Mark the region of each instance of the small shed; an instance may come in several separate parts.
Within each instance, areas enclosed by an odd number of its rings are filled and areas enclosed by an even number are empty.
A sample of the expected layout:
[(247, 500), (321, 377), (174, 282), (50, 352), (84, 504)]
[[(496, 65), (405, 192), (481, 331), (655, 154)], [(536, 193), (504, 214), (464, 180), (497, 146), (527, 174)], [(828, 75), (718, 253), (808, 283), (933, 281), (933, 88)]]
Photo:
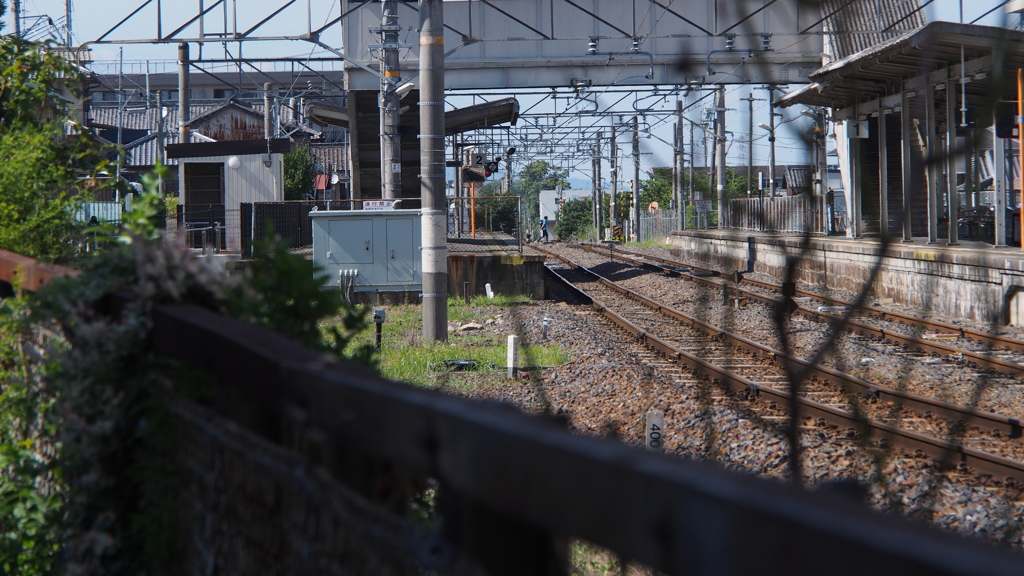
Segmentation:
[(202, 242), (200, 233), (216, 225), (220, 233), (221, 249), (241, 250), (239, 203), (284, 201), (283, 176), (283, 155), (292, 151), (292, 145), (288, 139), (273, 139), (180, 144), (167, 145), (167, 157), (178, 160), (179, 200), (183, 208), (184, 226), (196, 233), (191, 241), (196, 244)]

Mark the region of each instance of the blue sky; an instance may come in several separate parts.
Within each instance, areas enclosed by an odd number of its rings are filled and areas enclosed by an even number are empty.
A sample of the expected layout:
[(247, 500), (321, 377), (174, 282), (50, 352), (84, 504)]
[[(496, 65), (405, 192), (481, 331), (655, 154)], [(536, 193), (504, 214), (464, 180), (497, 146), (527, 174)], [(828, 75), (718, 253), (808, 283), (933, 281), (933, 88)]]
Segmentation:
[[(73, 37), (76, 44), (95, 39), (142, 4), (144, 0), (73, 0)], [(747, 103), (738, 100), (753, 92), (754, 97), (765, 98), (764, 91), (745, 86), (729, 86), (727, 107), (734, 109), (727, 118), (727, 129), (734, 133), (729, 151), (731, 164), (746, 163)], [(969, 22), (1001, 3), (1001, 0), (935, 0), (924, 9), (928, 19), (958, 21), (963, 10), (964, 21)], [(799, 133), (810, 128), (810, 118), (799, 118), (799, 110), (786, 110), (787, 118), (795, 119), (778, 130), (777, 151), (780, 162), (801, 162), (807, 152)], [(64, 23), (65, 0), (21, 0), (26, 18), (23, 29), (36, 25), (35, 33), (42, 34), (52, 20), (58, 27)], [(641, 139), (643, 169), (670, 165), (672, 161), (671, 147), (661, 140), (671, 141), (671, 120), (655, 128), (652, 136)], [(246, 56), (328, 56), (326, 52), (314, 48), (308, 42), (248, 43), (245, 48)], [(265, 35), (296, 35), (304, 32), (307, 24), (306, 3), (301, 1), (290, 7), (260, 32)], [(238, 3), (238, 29), (245, 30), (284, 4), (285, 0), (246, 0)], [(130, 20), (114, 37), (141, 39), (156, 36), (155, 2)], [(129, 62), (143, 60), (175, 60), (176, 44), (155, 45), (133, 44), (124, 47), (124, 59)], [(199, 0), (163, 0), (164, 32), (175, 29), (188, 15), (196, 13)], [(315, 30), (338, 13), (338, 0), (331, 3), (320, 0), (313, 2), (312, 13), (307, 16)], [(767, 164), (768, 143), (763, 130), (754, 127), (754, 164)], [(118, 45), (95, 46), (94, 59), (117, 60), (119, 53)], [(765, 102), (755, 102), (755, 124), (767, 121), (768, 110)], [(993, 14), (979, 23), (1000, 26), (1003, 11), (995, 10)], [(322, 36), (325, 43), (340, 46), (340, 33), (329, 31)], [(206, 46), (206, 53), (218, 57), (223, 54), (218, 44)], [(9, 12), (4, 18), (7, 33), (14, 31), (12, 16)], [(211, 16), (222, 25), (224, 13), (217, 7)], [(686, 115), (697, 119), (701, 112), (695, 109)], [(673, 100), (658, 105), (674, 110)], [(531, 103), (528, 98), (520, 98), (526, 109)], [(571, 175), (575, 179), (586, 177), (578, 172)], [(188, 11), (177, 8), (183, 4), (189, 5)], [(584, 170), (589, 170), (589, 161), (582, 164)]]

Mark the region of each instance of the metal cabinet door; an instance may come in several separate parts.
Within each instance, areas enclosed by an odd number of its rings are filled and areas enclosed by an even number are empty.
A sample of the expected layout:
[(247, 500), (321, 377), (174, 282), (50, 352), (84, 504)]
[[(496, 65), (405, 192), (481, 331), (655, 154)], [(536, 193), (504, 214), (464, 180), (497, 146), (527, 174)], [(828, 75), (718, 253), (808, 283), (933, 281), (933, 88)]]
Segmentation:
[(391, 218), (386, 220), (387, 246), (387, 282), (412, 283), (414, 279), (416, 266), (416, 255), (414, 251), (414, 222), (412, 218)]
[(369, 219), (358, 219), (346, 218), (328, 221), (328, 264), (366, 264), (374, 262), (373, 231), (373, 221)]

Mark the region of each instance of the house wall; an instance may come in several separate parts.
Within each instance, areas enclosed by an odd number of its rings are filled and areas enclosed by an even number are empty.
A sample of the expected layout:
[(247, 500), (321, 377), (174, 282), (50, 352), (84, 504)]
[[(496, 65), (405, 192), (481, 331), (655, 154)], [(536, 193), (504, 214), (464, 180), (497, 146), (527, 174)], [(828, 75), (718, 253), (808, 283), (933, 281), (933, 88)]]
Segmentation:
[(224, 184), (226, 240), (228, 250), (241, 250), (239, 204), (249, 202), (284, 201), (283, 180), (283, 154), (275, 153), (269, 155), (271, 164), (269, 168), (263, 164), (262, 154), (236, 155), (240, 163), (237, 169), (231, 169), (229, 162), (233, 156), (212, 156), (180, 159), (178, 165), (179, 187), (179, 200), (184, 206), (185, 198), (185, 187), (184, 166), (189, 163), (223, 163), (225, 167), (224, 172)]

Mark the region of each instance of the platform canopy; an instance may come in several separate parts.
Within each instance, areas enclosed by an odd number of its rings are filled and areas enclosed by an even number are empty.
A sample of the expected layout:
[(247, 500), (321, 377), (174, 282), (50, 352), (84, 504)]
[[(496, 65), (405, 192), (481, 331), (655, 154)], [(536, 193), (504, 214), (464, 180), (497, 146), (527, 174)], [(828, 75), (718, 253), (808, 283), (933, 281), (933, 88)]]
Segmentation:
[(995, 27), (938, 21), (931, 23), (915, 31), (832, 62), (809, 74), (811, 83), (780, 97), (774, 104), (783, 107), (799, 104), (828, 107), (836, 111), (835, 119), (839, 120), (859, 117), (898, 106), (901, 91), (918, 92), (928, 89), (943, 89), (946, 79), (952, 78), (962, 85), (969, 109), (991, 109), (996, 100), (1016, 100), (1016, 69), (1024, 67), (1024, 32)]

